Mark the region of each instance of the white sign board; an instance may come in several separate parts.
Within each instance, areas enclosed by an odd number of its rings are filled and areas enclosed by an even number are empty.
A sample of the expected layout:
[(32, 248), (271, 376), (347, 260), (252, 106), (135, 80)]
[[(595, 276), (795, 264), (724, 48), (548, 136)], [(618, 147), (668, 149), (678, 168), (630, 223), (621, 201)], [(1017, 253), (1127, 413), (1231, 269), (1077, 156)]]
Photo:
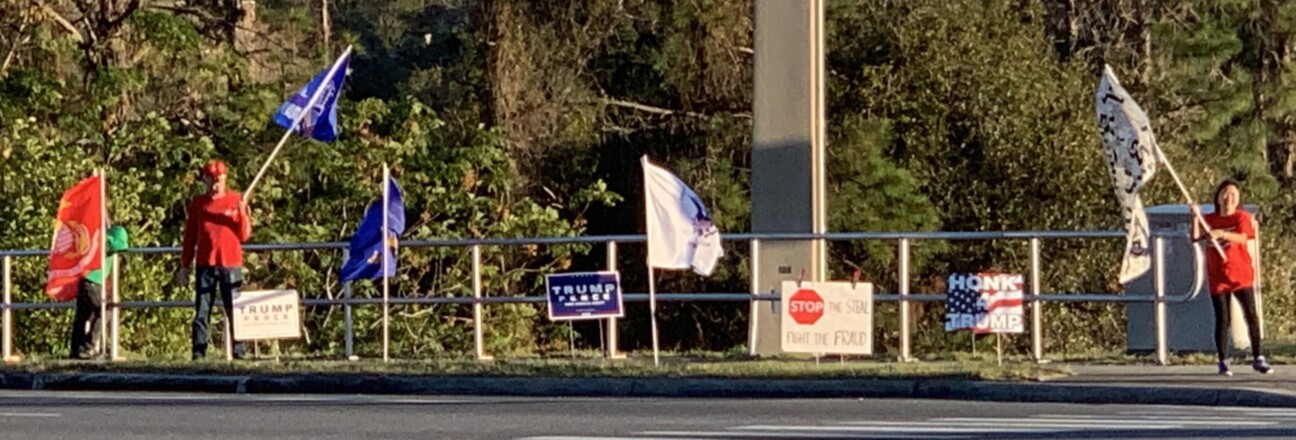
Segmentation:
[(301, 318), (299, 296), (296, 290), (267, 290), (265, 291), (242, 291), (235, 294), (233, 299), (234, 305), (233, 323), (235, 339), (242, 341), (252, 340), (300, 338)]
[(873, 338), (873, 287), (871, 283), (828, 282), (824, 283), (801, 282), (786, 281), (782, 283), (781, 302), (781, 320), (782, 326), (781, 347), (784, 352), (795, 353), (840, 354), (872, 354)]

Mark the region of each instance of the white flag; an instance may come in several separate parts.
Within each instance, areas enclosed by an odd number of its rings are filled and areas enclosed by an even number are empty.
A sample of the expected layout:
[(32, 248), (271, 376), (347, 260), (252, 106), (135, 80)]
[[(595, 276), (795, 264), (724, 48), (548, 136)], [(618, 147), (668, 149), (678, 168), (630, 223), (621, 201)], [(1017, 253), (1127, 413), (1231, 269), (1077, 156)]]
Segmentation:
[(1120, 283), (1124, 284), (1149, 270), (1151, 263), (1149, 244), (1149, 226), (1139, 194), (1140, 189), (1155, 175), (1157, 162), (1155, 150), (1156, 142), (1147, 116), (1119, 82), (1109, 66), (1104, 66), (1103, 76), (1096, 95), (1096, 109), (1110, 175), (1115, 195), (1122, 207), (1122, 215), (1127, 236), (1127, 242), (1119, 276)]
[(719, 232), (712, 223), (710, 217), (698, 196), (683, 182), (669, 171), (651, 164), (645, 155), (642, 159), (644, 174), (649, 267), (682, 270), (691, 268), (697, 273), (704, 276), (710, 275), (723, 252)]

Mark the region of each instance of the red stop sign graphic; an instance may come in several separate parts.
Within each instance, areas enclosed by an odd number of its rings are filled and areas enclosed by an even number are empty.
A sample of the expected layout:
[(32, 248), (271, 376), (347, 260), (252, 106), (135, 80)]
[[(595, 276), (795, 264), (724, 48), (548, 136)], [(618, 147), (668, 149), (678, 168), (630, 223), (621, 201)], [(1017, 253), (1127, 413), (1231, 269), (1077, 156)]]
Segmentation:
[(795, 322), (804, 325), (811, 325), (817, 322), (823, 315), (825, 307), (825, 303), (822, 299), (815, 291), (807, 289), (801, 289), (794, 293), (787, 302), (788, 312)]

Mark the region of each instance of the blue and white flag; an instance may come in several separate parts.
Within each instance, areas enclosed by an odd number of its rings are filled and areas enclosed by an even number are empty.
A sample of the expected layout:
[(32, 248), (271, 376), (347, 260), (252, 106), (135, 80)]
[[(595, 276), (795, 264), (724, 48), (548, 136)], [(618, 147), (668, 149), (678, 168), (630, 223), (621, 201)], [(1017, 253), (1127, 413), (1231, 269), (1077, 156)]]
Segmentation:
[[(394, 276), (396, 269), (396, 253), (399, 238), (405, 228), (405, 213), (401, 189), (395, 180), (389, 177), (387, 182), (388, 188), (387, 202), (384, 210), (383, 196), (378, 198), (370, 204), (360, 225), (350, 242), (350, 257), (341, 270), (341, 281), (351, 281), (359, 279), (374, 279)], [(387, 231), (383, 233), (384, 214), (386, 217)], [(387, 260), (385, 272), (383, 259)]]
[(723, 252), (720, 239), (720, 234), (699, 197), (683, 182), (669, 171), (651, 164), (645, 155), (642, 159), (644, 173), (649, 267), (683, 270), (692, 268), (694, 272), (704, 276), (710, 275)]
[[(325, 142), (331, 142), (335, 140), (340, 130), (337, 121), (337, 100), (346, 77), (352, 48), (348, 48), (329, 69), (319, 73), (306, 86), (291, 97), (277, 110), (274, 120), (278, 124), (299, 134)], [(310, 112), (304, 112), (308, 107)]]

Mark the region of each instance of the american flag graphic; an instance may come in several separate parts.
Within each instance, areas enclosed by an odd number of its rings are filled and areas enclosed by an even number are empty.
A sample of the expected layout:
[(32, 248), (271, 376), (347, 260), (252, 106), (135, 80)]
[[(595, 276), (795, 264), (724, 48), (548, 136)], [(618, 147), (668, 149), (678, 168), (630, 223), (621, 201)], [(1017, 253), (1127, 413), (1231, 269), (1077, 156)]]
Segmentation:
[(947, 285), (947, 310), (946, 331), (969, 329), (976, 333), (1018, 333), (1024, 331), (1023, 289), (1023, 277), (1017, 274), (985, 273), (951, 274)]

